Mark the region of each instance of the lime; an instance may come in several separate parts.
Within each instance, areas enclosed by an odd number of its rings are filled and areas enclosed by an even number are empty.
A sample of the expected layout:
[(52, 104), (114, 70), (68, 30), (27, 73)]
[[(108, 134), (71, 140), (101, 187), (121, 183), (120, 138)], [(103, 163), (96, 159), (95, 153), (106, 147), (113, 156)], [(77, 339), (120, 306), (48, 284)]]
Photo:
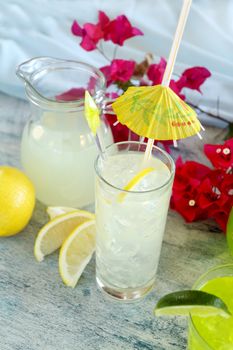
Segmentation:
[(230, 251), (233, 256), (233, 206), (232, 208), (228, 219), (226, 233), (227, 243)]
[(202, 317), (206, 317), (214, 315), (220, 315), (224, 317), (228, 317), (232, 315), (231, 314), (223, 300), (216, 296), (202, 291), (194, 290), (183, 290), (179, 291), (165, 295), (159, 300), (156, 306), (154, 311), (156, 316), (165, 315), (187, 315), (191, 313), (193, 315), (198, 315)]

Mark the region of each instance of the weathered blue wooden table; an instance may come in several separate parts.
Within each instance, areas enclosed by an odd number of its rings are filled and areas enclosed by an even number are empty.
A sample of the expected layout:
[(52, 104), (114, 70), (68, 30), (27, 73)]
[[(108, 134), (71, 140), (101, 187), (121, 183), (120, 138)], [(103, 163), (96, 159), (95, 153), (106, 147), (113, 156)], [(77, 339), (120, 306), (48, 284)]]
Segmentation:
[[(215, 225), (211, 223), (203, 223), (187, 224), (174, 212), (169, 213), (166, 231), (164, 238), (156, 286), (153, 292), (140, 302), (125, 304), (110, 300), (105, 297), (97, 290), (95, 282), (95, 266), (94, 259), (88, 266), (75, 289), (71, 289), (63, 285), (58, 270), (57, 254), (50, 255), (43, 263), (37, 263), (33, 255), (33, 248), (35, 237), (39, 229), (48, 219), (43, 205), (37, 203), (36, 209), (29, 225), (21, 234), (13, 237), (0, 239), (0, 350), (57, 350), (61, 349), (68, 350), (155, 350), (180, 350), (186, 348), (187, 322), (184, 318), (154, 318), (153, 309), (158, 298), (169, 292), (184, 288), (190, 288), (197, 277), (213, 265), (231, 261), (227, 249), (224, 235), (217, 233)], [(29, 113), (29, 108), (26, 102), (4, 95), (0, 93), (0, 164), (8, 164), (20, 167), (19, 158), (19, 148), (21, 132)], [(176, 155), (180, 152), (184, 157), (189, 158), (203, 160), (201, 153), (202, 143), (196, 138), (180, 144), (180, 151), (176, 150)], [(224, 131), (209, 127), (204, 137), (204, 142), (218, 142), (223, 137)]]

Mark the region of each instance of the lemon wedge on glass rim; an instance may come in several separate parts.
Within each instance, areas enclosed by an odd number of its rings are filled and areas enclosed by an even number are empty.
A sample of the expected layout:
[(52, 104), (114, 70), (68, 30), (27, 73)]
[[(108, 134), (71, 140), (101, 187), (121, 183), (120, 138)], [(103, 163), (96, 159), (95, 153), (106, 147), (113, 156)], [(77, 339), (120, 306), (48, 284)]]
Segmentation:
[(50, 254), (59, 248), (72, 231), (79, 225), (87, 221), (92, 220), (95, 218), (94, 214), (87, 211), (81, 210), (74, 210), (76, 211), (66, 213), (58, 216), (54, 218), (41, 228), (36, 238), (34, 249), (34, 254), (37, 260), (40, 262), (43, 260), (46, 255)]
[(82, 273), (86, 266), (89, 262), (95, 250), (95, 220), (90, 220), (77, 226), (72, 232), (66, 239), (62, 245), (59, 255), (59, 271), (63, 281), (67, 286), (74, 287), (77, 283)]

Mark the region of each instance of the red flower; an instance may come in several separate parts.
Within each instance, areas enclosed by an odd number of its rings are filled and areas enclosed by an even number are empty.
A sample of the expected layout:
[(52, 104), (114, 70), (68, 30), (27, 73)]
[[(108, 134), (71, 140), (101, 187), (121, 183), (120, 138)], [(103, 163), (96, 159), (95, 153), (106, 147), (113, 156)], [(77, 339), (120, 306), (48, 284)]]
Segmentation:
[(147, 75), (150, 81), (151, 80), (153, 85), (161, 84), (164, 73), (166, 66), (167, 63), (165, 59), (163, 58), (161, 58), (159, 63), (157, 64), (151, 64), (148, 69), (147, 74)]
[(133, 75), (134, 70), (136, 62), (129, 60), (116, 59), (112, 61), (110, 66), (105, 66), (101, 68), (100, 69), (106, 77), (108, 87), (112, 82), (116, 82), (118, 81), (123, 82), (127, 82)]
[(233, 207), (233, 173), (231, 174), (224, 174), (224, 177), (221, 186), (221, 190), (224, 194), (228, 196), (230, 203)]
[(184, 87), (192, 89), (201, 92), (200, 87), (211, 74), (209, 70), (203, 67), (193, 67), (188, 69), (187, 69), (183, 72), (181, 78), (175, 83), (180, 92)]
[(204, 147), (204, 151), (206, 155), (209, 159), (213, 165), (214, 167), (226, 170), (229, 172), (232, 171), (233, 167), (233, 138), (232, 138), (228, 140), (222, 145), (218, 145), (206, 144)]
[(200, 184), (203, 179), (211, 172), (211, 169), (204, 165), (196, 162), (194, 161), (187, 161), (184, 165), (180, 156), (177, 160), (176, 165), (176, 172), (173, 187), (173, 191), (178, 193), (182, 193), (187, 192), (192, 188), (197, 188)]
[(184, 164), (180, 156), (176, 163), (176, 172), (173, 187), (173, 191), (171, 201), (171, 208), (175, 210), (181, 214), (188, 223), (195, 220), (207, 218), (207, 212), (200, 207), (199, 202), (200, 193), (199, 189), (202, 182), (210, 173), (211, 169), (201, 164), (194, 161), (188, 161)]
[(201, 209), (207, 209), (209, 210), (215, 208), (220, 208), (225, 205), (228, 200), (228, 197), (221, 190), (221, 182), (214, 181), (215, 179), (211, 176), (212, 177), (205, 178), (201, 184), (200, 183), (199, 189), (198, 189), (200, 193), (199, 200), (199, 205)]
[(84, 50), (89, 51), (96, 49), (96, 46), (100, 39), (103, 38), (104, 34), (99, 23), (95, 24), (88, 23), (84, 24), (83, 28), (81, 28), (77, 21), (74, 21), (71, 28), (73, 35), (77, 36), (82, 37), (82, 41), (81, 41), (80, 45)]
[(104, 39), (107, 40), (111, 40), (112, 42), (121, 46), (123, 45), (124, 41), (135, 36), (139, 35), (143, 35), (143, 32), (137, 28), (132, 26), (131, 24), (125, 15), (120, 15), (122, 16), (119, 16), (115, 19), (109, 22), (105, 27), (105, 32)]
[(216, 210), (211, 210), (209, 213), (209, 218), (213, 218), (219, 226), (223, 232), (226, 232), (226, 227), (229, 216), (232, 206), (229, 202), (227, 202), (224, 207), (218, 208), (214, 209)]
[(225, 232), (228, 217), (233, 204), (233, 174), (224, 172), (226, 170), (218, 169), (211, 169), (199, 163), (192, 161), (188, 161), (184, 164), (180, 156), (176, 163), (176, 170), (171, 201), (171, 208), (178, 212), (189, 222), (201, 219), (211, 218), (215, 220), (223, 231)]
[(188, 189), (190, 190), (182, 193), (182, 195), (179, 193), (173, 192), (173, 194), (171, 200), (171, 208), (175, 210), (182, 215), (184, 219), (188, 222), (191, 222), (200, 218), (200, 216), (201, 212), (199, 207), (198, 206), (198, 191), (193, 187)]

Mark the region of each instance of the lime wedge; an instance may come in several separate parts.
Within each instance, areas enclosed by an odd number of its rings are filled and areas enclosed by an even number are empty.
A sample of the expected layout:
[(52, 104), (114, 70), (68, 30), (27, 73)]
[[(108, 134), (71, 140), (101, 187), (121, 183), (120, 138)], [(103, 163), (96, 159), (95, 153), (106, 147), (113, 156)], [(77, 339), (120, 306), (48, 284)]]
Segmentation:
[[(148, 167), (148, 168), (143, 169), (134, 176), (127, 184), (123, 189), (125, 191), (129, 191), (143, 178), (148, 174), (156, 169), (152, 167)], [(122, 202), (127, 194), (123, 192), (118, 195), (118, 202)]]
[(232, 256), (233, 254), (233, 206), (232, 208), (228, 219), (226, 233), (227, 242), (229, 249), (231, 253)]
[(193, 315), (197, 315), (202, 317), (206, 317), (216, 315), (220, 315), (224, 317), (228, 317), (232, 315), (231, 314), (223, 300), (214, 295), (202, 291), (194, 290), (185, 290), (181, 291), (175, 292), (166, 295), (159, 300), (155, 308), (154, 312), (156, 316), (165, 315), (187, 315), (191, 313)]

